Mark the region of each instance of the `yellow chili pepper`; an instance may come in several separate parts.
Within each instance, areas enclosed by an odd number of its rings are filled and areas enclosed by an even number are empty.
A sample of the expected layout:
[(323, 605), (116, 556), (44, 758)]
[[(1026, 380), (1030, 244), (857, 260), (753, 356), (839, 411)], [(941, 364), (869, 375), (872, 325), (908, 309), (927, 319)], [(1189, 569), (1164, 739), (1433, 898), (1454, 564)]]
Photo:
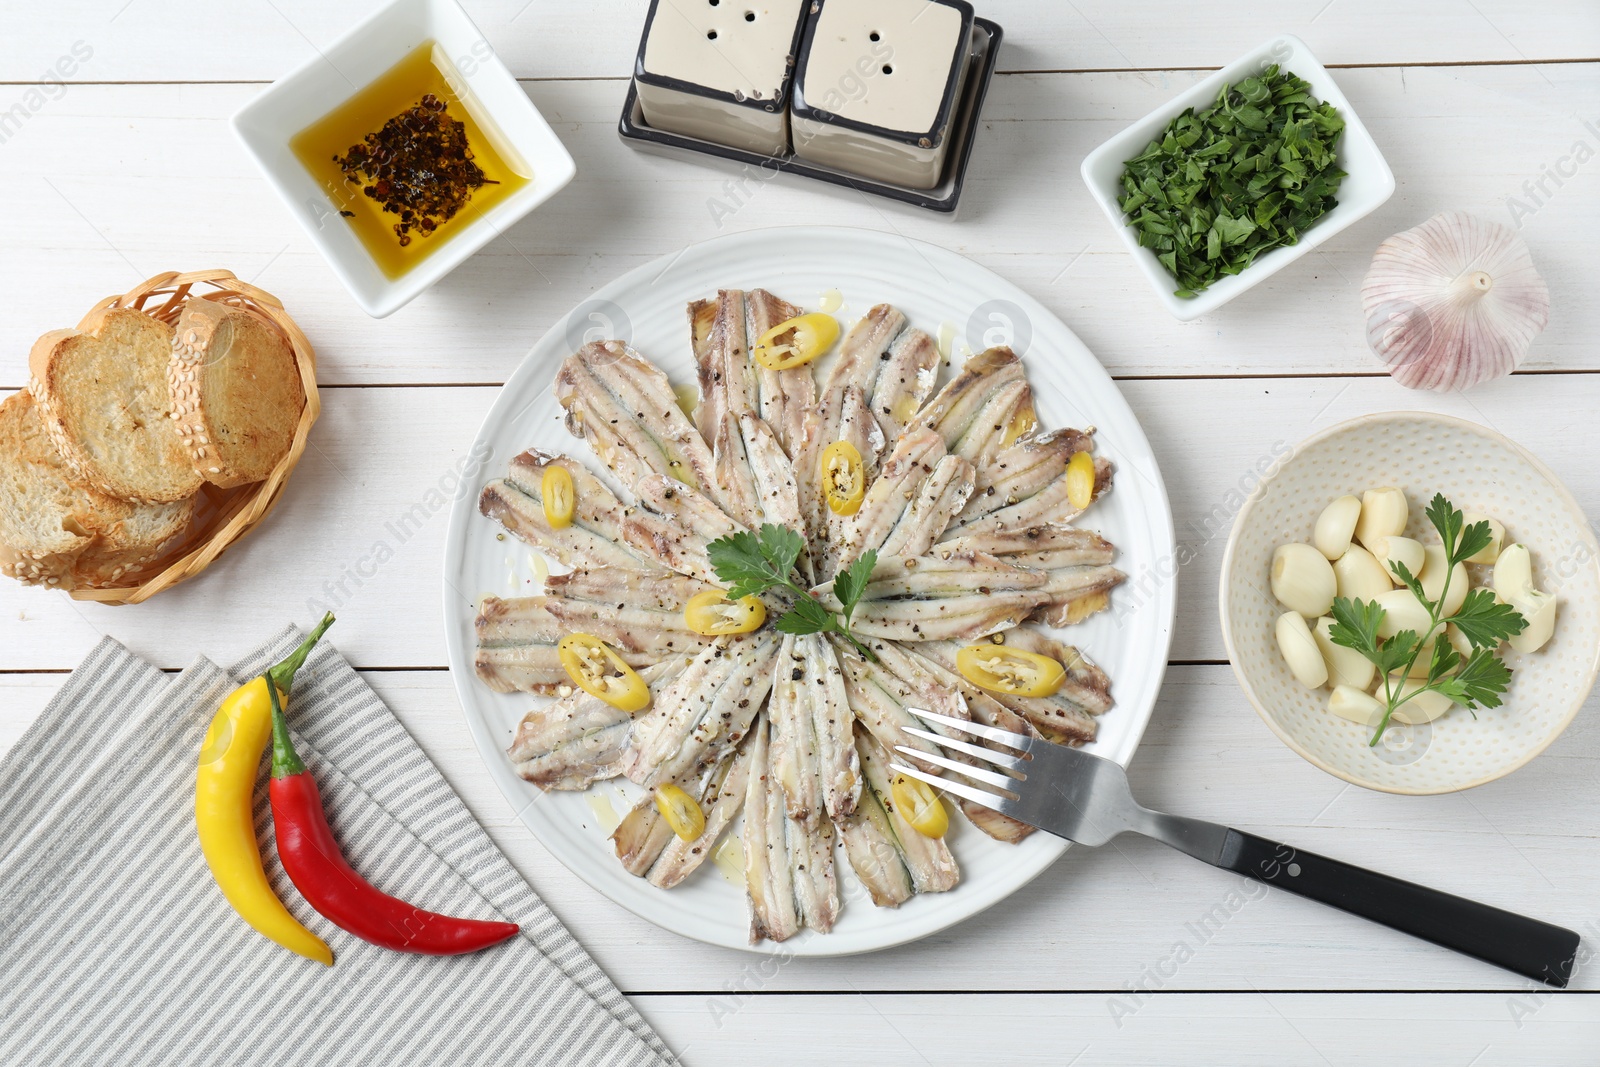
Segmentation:
[(956, 662), (959, 672), (970, 682), (985, 689), (1012, 695), (1035, 697), (1048, 697), (1059, 690), (1065, 679), (1065, 668), (1059, 661), (1040, 654), (991, 643), (964, 646), (957, 652)]
[(848, 441), (838, 440), (827, 446), (820, 460), (820, 477), (826, 502), (831, 511), (842, 516), (854, 515), (860, 508), (866, 491), (865, 467), (859, 450)]
[(1081, 451), (1074, 454), (1069, 461), (1066, 473), (1066, 482), (1068, 499), (1071, 506), (1081, 511), (1089, 506), (1093, 499), (1096, 477), (1096, 470), (1092, 455), (1086, 451)]
[(592, 635), (584, 633), (572, 633), (562, 638), (558, 644), (559, 658), (570, 679), (587, 693), (621, 710), (632, 713), (642, 710), (650, 703), (651, 695), (647, 684), (610, 646)]
[(541, 493), (543, 510), (547, 522), (552, 529), (562, 529), (571, 525), (575, 507), (575, 488), (570, 472), (563, 467), (553, 463), (546, 467), (541, 479)]
[(287, 699), (296, 672), (334, 619), (330, 612), (291, 656), (226, 697), (209, 726), (200, 751), (196, 791), (196, 822), (200, 844), (218, 886), (241, 917), (268, 938), (302, 956), (330, 965), (334, 961), (329, 946), (299, 923), (287, 910), (266, 878), (254, 827), (253, 798), (261, 759), (272, 732), (270, 683)]
[(752, 359), (764, 368), (776, 371), (788, 369), (810, 363), (833, 346), (839, 335), (840, 329), (837, 320), (830, 315), (819, 313), (808, 313), (782, 322), (763, 333), (751, 350)]
[(752, 595), (731, 602), (723, 590), (713, 589), (694, 595), (686, 604), (684, 612), (685, 624), (692, 632), (704, 636), (714, 636), (749, 633), (759, 628), (766, 620), (766, 607), (759, 597)]
[(706, 822), (703, 811), (697, 801), (676, 784), (664, 784), (655, 789), (655, 805), (677, 837), (685, 841), (695, 841), (705, 832)]
[(948, 815), (936, 792), (926, 782), (902, 774), (896, 776), (891, 783), (891, 799), (898, 813), (921, 835), (931, 838), (942, 838), (948, 830)]

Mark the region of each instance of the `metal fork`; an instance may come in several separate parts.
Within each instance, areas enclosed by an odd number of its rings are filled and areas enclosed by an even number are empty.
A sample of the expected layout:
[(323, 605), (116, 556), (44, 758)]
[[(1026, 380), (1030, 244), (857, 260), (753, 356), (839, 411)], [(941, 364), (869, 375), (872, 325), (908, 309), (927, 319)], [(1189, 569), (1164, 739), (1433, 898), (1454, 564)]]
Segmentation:
[[(907, 726), (905, 732), (983, 763), (977, 766), (915, 747), (898, 745), (895, 751), (986, 785), (994, 791), (926, 772), (901, 760), (891, 769), (1076, 843), (1098, 847), (1128, 830), (1152, 838), (1212, 865), (1315, 900), (1556, 987), (1566, 987), (1575, 961), (1580, 936), (1566, 929), (1304, 851), (1222, 825), (1146, 809), (1134, 799), (1123, 766), (1089, 753), (986, 725), (909, 707), (913, 714), (942, 728), (941, 733)], [(998, 751), (951, 735), (966, 735), (1002, 745), (1013, 751)]]

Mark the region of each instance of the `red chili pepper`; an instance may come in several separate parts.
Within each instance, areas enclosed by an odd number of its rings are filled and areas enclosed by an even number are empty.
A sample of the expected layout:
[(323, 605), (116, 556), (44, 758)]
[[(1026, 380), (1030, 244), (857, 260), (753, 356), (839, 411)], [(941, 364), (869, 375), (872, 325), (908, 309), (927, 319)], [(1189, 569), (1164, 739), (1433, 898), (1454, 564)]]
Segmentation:
[(355, 936), (388, 949), (431, 955), (454, 955), (479, 951), (518, 934), (518, 924), (457, 918), (422, 910), (374, 888), (346, 862), (326, 820), (317, 785), (293, 747), (275, 688), (270, 685), (273, 722), (273, 751), (269, 791), (279, 852), (284, 868), (300, 893), (319, 913)]

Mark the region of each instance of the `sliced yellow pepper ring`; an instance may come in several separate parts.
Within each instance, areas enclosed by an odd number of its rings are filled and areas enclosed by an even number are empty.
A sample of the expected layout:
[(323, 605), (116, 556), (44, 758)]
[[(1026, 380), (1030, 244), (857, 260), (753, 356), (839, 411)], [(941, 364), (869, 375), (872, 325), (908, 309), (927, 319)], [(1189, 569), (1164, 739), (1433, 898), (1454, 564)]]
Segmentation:
[(547, 522), (552, 529), (561, 529), (571, 525), (575, 506), (575, 487), (570, 473), (560, 465), (551, 464), (545, 468), (541, 481), (541, 495), (544, 514)]
[(994, 644), (975, 644), (959, 649), (956, 659), (958, 670), (968, 681), (985, 689), (1010, 695), (1044, 697), (1052, 695), (1059, 690), (1065, 679), (1065, 669), (1061, 663), (1044, 655)]
[(948, 814), (934, 789), (923, 781), (902, 774), (896, 776), (891, 782), (891, 798), (896, 810), (918, 833), (930, 838), (942, 838), (948, 830)]
[(1071, 506), (1081, 511), (1089, 506), (1092, 501), (1096, 477), (1095, 465), (1091, 452), (1083, 451), (1074, 454), (1069, 461), (1066, 472), (1068, 500)]
[(692, 632), (704, 636), (750, 633), (759, 628), (767, 618), (765, 605), (758, 596), (746, 596), (737, 601), (729, 601), (724, 590), (711, 589), (695, 595), (687, 602), (684, 612), (685, 624)]
[(685, 841), (695, 841), (705, 832), (706, 821), (702, 809), (696, 800), (675, 784), (663, 784), (654, 790), (654, 804), (676, 836)]
[(820, 462), (820, 478), (828, 507), (835, 513), (844, 516), (854, 515), (861, 506), (866, 490), (865, 467), (860, 453), (851, 442), (841, 440), (831, 444), (825, 449)]
[(604, 642), (590, 634), (574, 633), (562, 638), (558, 645), (558, 654), (563, 667), (574, 684), (593, 696), (621, 710), (634, 713), (649, 705), (651, 696), (648, 685)]
[(782, 322), (763, 333), (751, 351), (752, 359), (762, 367), (775, 371), (788, 369), (809, 363), (832, 347), (839, 335), (840, 329), (837, 320), (830, 315), (819, 313), (809, 313)]

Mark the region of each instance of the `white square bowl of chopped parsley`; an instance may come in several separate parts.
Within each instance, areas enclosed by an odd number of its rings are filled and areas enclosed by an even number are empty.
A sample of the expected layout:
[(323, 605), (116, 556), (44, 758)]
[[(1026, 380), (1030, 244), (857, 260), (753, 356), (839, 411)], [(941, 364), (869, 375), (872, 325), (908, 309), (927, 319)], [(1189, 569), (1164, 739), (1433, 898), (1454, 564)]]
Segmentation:
[(1084, 158), (1081, 176), (1169, 312), (1185, 321), (1207, 314), (1376, 209), (1394, 192), (1395, 179), (1380, 150), (1330, 75), (1299, 38), (1284, 33), (1268, 41), (1106, 141)]

